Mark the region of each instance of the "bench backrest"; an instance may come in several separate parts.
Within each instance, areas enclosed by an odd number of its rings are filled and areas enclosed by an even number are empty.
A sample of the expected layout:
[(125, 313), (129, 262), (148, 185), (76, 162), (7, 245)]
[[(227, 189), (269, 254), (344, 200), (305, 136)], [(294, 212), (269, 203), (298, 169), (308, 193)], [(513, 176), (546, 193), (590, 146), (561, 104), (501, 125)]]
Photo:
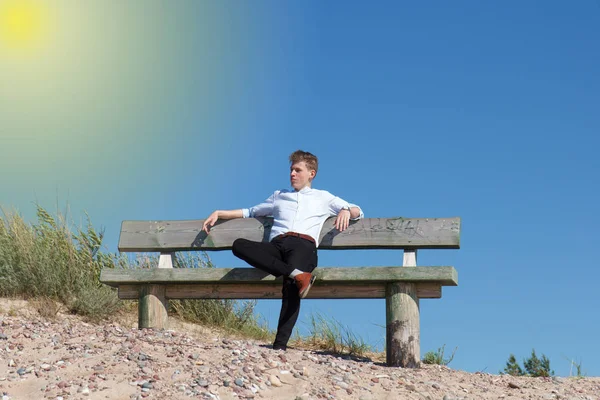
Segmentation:
[[(213, 227), (208, 235), (201, 230), (204, 220), (166, 221), (123, 221), (118, 248), (123, 252), (166, 252), (200, 250), (230, 250), (235, 239), (242, 238), (257, 241), (267, 241), (272, 227), (272, 218), (246, 218), (220, 221)], [(460, 245), (460, 217), (446, 218), (368, 218), (352, 222), (347, 230), (340, 232), (333, 227), (335, 217), (331, 217), (325, 223), (319, 239), (319, 249), (458, 249)]]

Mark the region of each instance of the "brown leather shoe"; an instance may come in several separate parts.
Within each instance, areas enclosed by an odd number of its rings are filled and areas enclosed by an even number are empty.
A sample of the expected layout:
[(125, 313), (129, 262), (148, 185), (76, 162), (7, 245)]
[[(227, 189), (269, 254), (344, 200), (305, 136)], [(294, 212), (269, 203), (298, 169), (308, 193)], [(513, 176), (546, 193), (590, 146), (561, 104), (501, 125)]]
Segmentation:
[(299, 294), (301, 299), (305, 298), (314, 282), (316, 278), (311, 273), (305, 272), (297, 275), (294, 279), (299, 290)]

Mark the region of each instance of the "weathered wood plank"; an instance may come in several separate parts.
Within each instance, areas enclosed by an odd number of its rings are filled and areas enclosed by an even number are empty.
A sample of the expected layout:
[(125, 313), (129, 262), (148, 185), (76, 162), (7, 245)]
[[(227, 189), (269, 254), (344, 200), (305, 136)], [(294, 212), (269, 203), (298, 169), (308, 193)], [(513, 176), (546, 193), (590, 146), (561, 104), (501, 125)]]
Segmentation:
[[(217, 283), (221, 284), (236, 283), (269, 283), (282, 278), (277, 278), (263, 271), (253, 268), (221, 268), (173, 269), (166, 268), (162, 269), (102, 269), (100, 281), (114, 287), (124, 284), (139, 283), (157, 284), (162, 283), (170, 284), (177, 283)], [(353, 283), (361, 282), (365, 284), (377, 282), (403, 281), (420, 282), (436, 282), (443, 286), (457, 286), (458, 282), (457, 271), (451, 266), (431, 267), (424, 266), (407, 268), (397, 267), (348, 267), (344, 268), (320, 267), (314, 272), (317, 277), (317, 283), (332, 283), (336, 282)]]
[[(273, 218), (248, 218), (219, 221), (211, 230), (209, 236), (201, 230), (204, 220), (170, 221), (123, 221), (118, 249), (124, 252), (166, 252), (196, 250), (230, 250), (234, 239), (241, 238), (258, 241), (268, 240)], [(434, 249), (449, 248), (456, 249), (460, 247), (460, 217), (446, 218), (369, 218), (352, 222), (348, 229), (341, 233), (333, 227), (334, 217), (325, 222), (319, 240), (319, 249), (383, 249), (428, 248)]]
[[(238, 284), (216, 285), (207, 283), (185, 284), (165, 284), (165, 295), (167, 299), (281, 299), (281, 282), (272, 282), (259, 285), (251, 284)], [(331, 283), (317, 283), (308, 294), (307, 299), (378, 299), (385, 298), (385, 283), (380, 283), (348, 285)], [(419, 298), (441, 298), (441, 286), (434, 282), (417, 283), (417, 294)], [(133, 300), (138, 299), (141, 285), (120, 285), (118, 291), (119, 298)]]

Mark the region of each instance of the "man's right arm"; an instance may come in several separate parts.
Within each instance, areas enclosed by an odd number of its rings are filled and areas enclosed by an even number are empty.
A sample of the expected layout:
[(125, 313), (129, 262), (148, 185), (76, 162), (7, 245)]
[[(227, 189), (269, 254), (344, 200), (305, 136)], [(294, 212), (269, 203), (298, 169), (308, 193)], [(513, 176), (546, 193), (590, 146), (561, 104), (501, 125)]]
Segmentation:
[(216, 210), (206, 219), (203, 225), (202, 230), (208, 233), (211, 227), (216, 223), (218, 219), (226, 219), (243, 218), (265, 216), (271, 216), (272, 214), (275, 197), (281, 191), (277, 191), (267, 199), (264, 202), (249, 209), (223, 210)]
[(208, 233), (211, 227), (216, 223), (218, 219), (226, 219), (243, 218), (243, 209), (237, 209), (235, 210), (217, 210), (210, 214), (210, 216), (205, 220), (203, 225), (202, 230)]

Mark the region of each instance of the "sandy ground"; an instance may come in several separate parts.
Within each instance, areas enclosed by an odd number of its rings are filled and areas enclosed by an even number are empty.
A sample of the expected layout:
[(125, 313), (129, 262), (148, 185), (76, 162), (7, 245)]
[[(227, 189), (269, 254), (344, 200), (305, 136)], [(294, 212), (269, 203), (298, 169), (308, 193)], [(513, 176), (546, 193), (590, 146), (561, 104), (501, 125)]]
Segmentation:
[(172, 329), (167, 331), (137, 330), (134, 316), (122, 317), (116, 322), (97, 325), (85, 322), (79, 317), (58, 313), (54, 318), (43, 318), (37, 310), (45, 305), (16, 300), (0, 299), (0, 391), (3, 400), (32, 399), (186, 399), (190, 398), (213, 399), (415, 399), (446, 400), (469, 399), (531, 399), (600, 400), (600, 378), (527, 378), (458, 371), (443, 366), (427, 366), (417, 369), (390, 368), (377, 361), (351, 359), (308, 350), (290, 349), (285, 352), (273, 350), (265, 343), (228, 337), (216, 331), (172, 320)]

